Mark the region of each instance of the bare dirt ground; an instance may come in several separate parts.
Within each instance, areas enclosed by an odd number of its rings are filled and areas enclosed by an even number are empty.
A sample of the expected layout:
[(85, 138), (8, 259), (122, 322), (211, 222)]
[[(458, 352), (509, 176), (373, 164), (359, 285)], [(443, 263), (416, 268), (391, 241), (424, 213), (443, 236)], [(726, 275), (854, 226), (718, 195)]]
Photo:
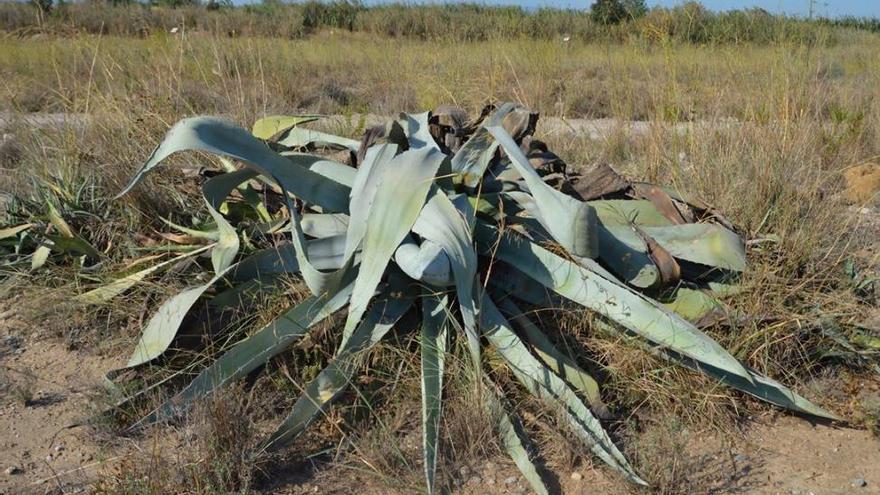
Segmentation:
[[(69, 349), (62, 343), (52, 340), (23, 340), (18, 335), (24, 322), (16, 319), (7, 312), (0, 336), (3, 342), (2, 361), (12, 383), (23, 383), (26, 373), (34, 373), (30, 385), (34, 393), (28, 403), (8, 393), (0, 407), (0, 465), (4, 471), (0, 478), (0, 493), (9, 495), (35, 493), (86, 493), (92, 491), (91, 483), (102, 470), (111, 469), (119, 453), (108, 452), (89, 436), (84, 428), (67, 429), (94, 408), (89, 393), (99, 386), (104, 372), (120, 364), (117, 360)], [(812, 423), (800, 418), (774, 413), (752, 421), (741, 438), (695, 433), (687, 439), (688, 448), (680, 467), (694, 483), (694, 493), (799, 494), (880, 494), (880, 440), (867, 431)], [(271, 493), (349, 493), (355, 482), (361, 493), (389, 493), (388, 488), (368, 479), (361, 479), (348, 468), (329, 467), (307, 477), (297, 477), (269, 489)], [(456, 492), (466, 495), (516, 493), (527, 493), (526, 485), (513, 466), (500, 460), (469, 469), (460, 478)], [(627, 487), (605, 471), (584, 466), (573, 473), (557, 473), (562, 494), (603, 494), (626, 493)], [(348, 482), (339, 484), (340, 476)], [(880, 389), (880, 382), (872, 385)]]

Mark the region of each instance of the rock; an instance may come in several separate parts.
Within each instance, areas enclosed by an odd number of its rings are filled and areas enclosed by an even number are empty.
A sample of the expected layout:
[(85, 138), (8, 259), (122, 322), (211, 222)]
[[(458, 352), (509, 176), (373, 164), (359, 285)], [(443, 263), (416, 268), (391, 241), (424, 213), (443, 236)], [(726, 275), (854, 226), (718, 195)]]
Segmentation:
[(509, 476), (511, 477), (507, 477), (504, 481), (504, 484), (509, 485), (516, 483), (517, 479), (517, 477), (515, 476)]
[(10, 466), (4, 470), (4, 474), (8, 476), (17, 475), (22, 473), (23, 471), (19, 468), (15, 466)]
[(462, 466), (459, 470), (459, 472), (462, 478), (466, 478), (469, 476), (470, 472), (470, 468), (467, 466)]
[(62, 445), (58, 445), (54, 448), (55, 452), (62, 452), (64, 450), (64, 446)]
[(472, 487), (479, 485), (482, 481), (482, 479), (478, 476), (472, 476), (467, 482), (467, 486), (471, 486)]
[(572, 480), (579, 481), (583, 479), (583, 475), (579, 472), (576, 471), (571, 473), (570, 477)]
[(852, 485), (854, 487), (858, 488), (862, 488), (867, 486), (867, 481), (863, 478), (857, 478), (853, 480)]

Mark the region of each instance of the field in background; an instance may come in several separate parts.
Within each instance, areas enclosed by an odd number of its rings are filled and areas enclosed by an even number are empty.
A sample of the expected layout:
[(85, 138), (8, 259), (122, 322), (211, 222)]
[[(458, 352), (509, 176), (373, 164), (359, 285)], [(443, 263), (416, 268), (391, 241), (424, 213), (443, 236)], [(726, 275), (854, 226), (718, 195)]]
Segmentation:
[[(673, 38), (562, 42), (555, 34), (544, 39), (432, 40), (325, 29), (286, 38), (236, 37), (200, 32), (173, 35), (155, 30), (143, 38), (99, 35), (6, 37), (0, 40), (0, 104), (6, 133), (0, 158), (0, 187), (6, 208), (14, 212), (23, 200), (50, 201), (71, 212), (70, 225), (108, 255), (108, 273), (138, 257), (143, 238), (165, 228), (158, 215), (182, 224), (205, 214), (199, 206), (197, 180), (169, 167), (123, 200), (110, 200), (174, 122), (191, 114), (221, 114), (245, 126), (265, 114), (298, 112), (343, 115), (332, 124), (335, 132), (358, 137), (364, 129), (363, 113), (387, 115), (453, 103), (475, 115), (486, 102), (512, 100), (532, 107), (548, 117), (613, 119), (610, 131), (597, 140), (540, 126), (537, 134), (573, 168), (604, 160), (631, 177), (672, 184), (715, 204), (752, 239), (744, 291), (727, 302), (749, 317), (728, 328), (709, 330), (735, 356), (861, 426), (877, 428), (880, 417), (880, 383), (856, 360), (823, 358), (837, 348), (821, 327), (826, 320), (842, 328), (877, 316), (876, 302), (854, 289), (847, 265), (867, 273), (880, 267), (880, 220), (853, 206), (844, 195), (846, 171), (880, 158), (880, 37), (868, 31), (813, 26), (817, 38), (761, 43), (685, 44)], [(683, 440), (700, 443), (696, 431), (720, 431), (733, 438), (750, 416), (765, 416), (770, 409), (687, 372), (671, 368), (611, 338), (587, 331), (575, 314), (560, 323), (565, 336), (600, 358), (606, 376), (602, 388), (617, 412), (617, 433), (642, 472), (664, 493), (694, 493), (718, 487), (719, 480), (684, 461)], [(293, 370), (292, 384), (257, 382), (259, 393), (241, 391), (208, 405), (174, 440), (161, 439), (124, 460), (101, 487), (113, 493), (158, 493), (170, 486), (139, 486), (140, 475), (169, 476), (169, 483), (204, 481), (204, 493), (219, 493), (289, 469), (243, 463), (237, 449), (256, 435), (250, 427), (275, 420), (310, 370)], [(140, 320), (170, 289), (188, 283), (184, 272), (141, 287), (123, 303), (89, 312), (64, 302), (70, 295), (93, 287), (100, 274), (83, 277), (61, 263), (45, 271), (3, 274), (1, 313), (14, 307), (19, 323), (4, 330), (29, 342), (59, 338), (71, 352), (103, 359), (125, 353), (137, 335)], [(410, 458), (418, 407), (415, 356), (404, 353), (375, 358), (371, 379), (398, 392), (366, 419), (340, 408), (304, 451), (332, 450), (332, 464), (352, 466), (358, 477), (404, 491), (420, 489), (420, 466)], [(495, 459), (497, 451), (479, 418), (468, 414), (467, 385), (453, 381), (446, 434), (445, 480), (468, 479), (459, 469)], [(563, 477), (589, 457), (558, 433), (554, 418), (525, 405), (552, 468)], [(138, 458), (176, 441), (190, 447), (198, 458), (222, 465), (230, 472), (202, 480), (199, 465)], [(85, 115), (86, 125), (33, 127), (19, 118), (32, 112)], [(95, 437), (108, 458), (125, 449), (103, 429)], [(189, 155), (179, 163), (217, 166), (202, 156)], [(645, 132), (635, 133), (625, 124), (634, 120), (648, 122)], [(689, 132), (676, 132), (673, 123), (694, 123)], [(186, 449), (172, 449), (171, 457), (186, 458)], [(605, 479), (611, 493), (626, 489)], [(351, 434), (349, 442), (337, 443), (342, 431)], [(391, 434), (401, 445), (387, 445)]]

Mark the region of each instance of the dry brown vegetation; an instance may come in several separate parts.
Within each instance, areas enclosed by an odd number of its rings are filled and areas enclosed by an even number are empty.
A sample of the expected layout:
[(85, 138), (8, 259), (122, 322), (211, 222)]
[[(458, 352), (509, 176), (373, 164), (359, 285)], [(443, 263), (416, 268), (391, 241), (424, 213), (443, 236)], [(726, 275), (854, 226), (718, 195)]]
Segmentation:
[[(174, 122), (187, 114), (222, 114), (243, 125), (270, 113), (318, 113), (343, 115), (331, 123), (337, 133), (358, 137), (365, 127), (361, 115), (423, 110), (450, 101), (475, 113), (489, 100), (516, 100), (555, 118), (612, 118), (611, 131), (598, 140), (548, 127), (537, 132), (571, 167), (606, 161), (631, 177), (680, 186), (719, 208), (752, 239), (742, 292), (727, 299), (736, 323), (708, 332), (736, 357), (861, 426), (878, 428), (878, 374), (831, 338), (829, 328), (847, 337), (856, 324), (877, 318), (878, 286), (856, 287), (846, 268), (851, 264), (864, 276), (880, 268), (877, 194), (867, 196), (867, 210), (854, 208), (844, 192), (846, 171), (880, 160), (879, 37), (868, 33), (841, 31), (834, 45), (706, 46), (630, 43), (602, 45), (533, 40), (439, 43), (324, 32), (299, 40), (163, 35), (142, 39), (89, 36), (70, 38), (42, 37), (0, 40), (0, 105), (4, 106), (4, 132), (12, 135), (0, 158), (0, 226), (19, 214), (42, 214), (46, 200), (55, 203), (74, 229), (107, 254), (106, 268), (126, 266), (161, 225), (159, 215), (183, 224), (202, 214), (195, 193), (198, 179), (170, 170), (123, 200), (110, 200)], [(274, 364), (286, 379), (263, 373), (242, 387), (211, 399), (182, 425), (150, 432), (134, 449), (110, 434), (104, 448), (128, 453), (102, 472), (94, 488), (103, 493), (223, 493), (261, 489), (345, 491), (322, 471), (340, 472), (375, 491), (420, 489), (417, 354), (406, 341), (371, 352), (367, 375), (357, 383), (353, 406), (340, 406), (286, 458), (253, 460), (244, 453), (260, 430), (283, 414), (298, 389), (316, 372), (301, 363), (325, 361), (333, 351), (332, 339), (320, 332)], [(771, 410), (698, 375), (669, 365), (591, 327), (587, 315), (565, 311), (542, 315), (543, 324), (558, 328), (557, 340), (600, 362), (604, 394), (616, 412), (616, 429), (639, 469), (663, 493), (707, 492), (718, 481), (683, 472), (682, 430), (721, 431), (734, 437), (750, 418)], [(17, 327), (26, 339), (62, 338), (82, 354), (114, 355), (134, 340), (143, 317), (170, 289), (187, 283), (185, 266), (138, 288), (122, 302), (91, 312), (65, 301), (102, 281), (101, 274), (82, 273), (62, 259), (43, 271), (2, 269), (4, 307), (42, 324)], [(465, 468), (494, 459), (498, 453), (486, 419), (469, 408), (467, 365), (453, 363), (444, 431), (443, 483), (467, 492)], [(528, 425), (552, 469), (564, 476), (590, 460), (583, 447), (567, 439), (555, 416), (522, 399)], [(35, 127), (17, 119), (31, 111), (87, 115), (86, 125)], [(245, 329), (271, 314), (278, 301), (266, 301), (262, 310), (239, 324)], [(650, 120), (646, 132), (632, 133), (628, 120)], [(687, 132), (677, 132), (673, 123), (694, 122)]]

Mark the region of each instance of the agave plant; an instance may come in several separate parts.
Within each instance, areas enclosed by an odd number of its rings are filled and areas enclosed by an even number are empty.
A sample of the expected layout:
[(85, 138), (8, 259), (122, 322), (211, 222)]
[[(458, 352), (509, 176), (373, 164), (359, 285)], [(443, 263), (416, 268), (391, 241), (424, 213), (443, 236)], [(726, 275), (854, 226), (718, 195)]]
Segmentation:
[[(420, 320), (423, 447), (427, 491), (434, 492), (445, 361), (453, 333), (464, 338), (487, 410), (497, 422), (501, 442), (537, 493), (548, 493), (514, 413), (485, 368), (484, 350), (497, 354), (527, 391), (565, 416), (575, 433), (595, 455), (634, 483), (645, 484), (607, 434), (599, 420), (607, 413), (596, 381), (553, 343), (520, 307), (572, 304), (587, 308), (607, 331), (630, 335), (650, 352), (711, 375), (730, 386), (781, 407), (811, 415), (835, 418), (785, 387), (742, 364), (698, 328), (718, 315), (722, 307), (712, 294), (726, 290), (746, 265), (743, 241), (724, 217), (706, 205), (663, 187), (628, 181), (605, 165), (575, 175), (533, 135), (538, 115), (510, 103), (488, 108), (474, 121), (455, 107), (407, 116), (368, 130), (359, 142), (302, 127), (309, 117), (268, 117), (255, 123), (252, 133), (213, 117), (188, 118), (176, 124), (122, 194), (172, 154), (192, 149), (222, 156), (227, 171), (203, 182), (205, 207), (213, 220), (208, 243), (197, 252), (209, 253), (214, 275), (206, 283), (187, 289), (164, 303), (146, 326), (127, 367), (138, 367), (170, 353), (186, 315), (210, 294), (213, 308), (236, 305), (253, 290), (279, 290), (279, 276), (296, 274), (311, 294), (253, 333), (229, 347), (175, 395), (135, 425), (146, 425), (178, 416), (199, 399), (257, 369), (337, 311), (346, 316), (334, 359), (307, 385), (280, 426), (262, 446), (274, 450), (294, 441), (349, 384), (359, 368), (358, 354), (376, 344), (409, 312)], [(157, 268), (153, 267), (80, 296), (86, 303), (107, 300)], [(232, 220), (235, 205), (253, 208), (250, 222)], [(282, 240), (266, 248), (252, 249), (258, 238)], [(315, 150), (332, 151), (345, 164)]]

